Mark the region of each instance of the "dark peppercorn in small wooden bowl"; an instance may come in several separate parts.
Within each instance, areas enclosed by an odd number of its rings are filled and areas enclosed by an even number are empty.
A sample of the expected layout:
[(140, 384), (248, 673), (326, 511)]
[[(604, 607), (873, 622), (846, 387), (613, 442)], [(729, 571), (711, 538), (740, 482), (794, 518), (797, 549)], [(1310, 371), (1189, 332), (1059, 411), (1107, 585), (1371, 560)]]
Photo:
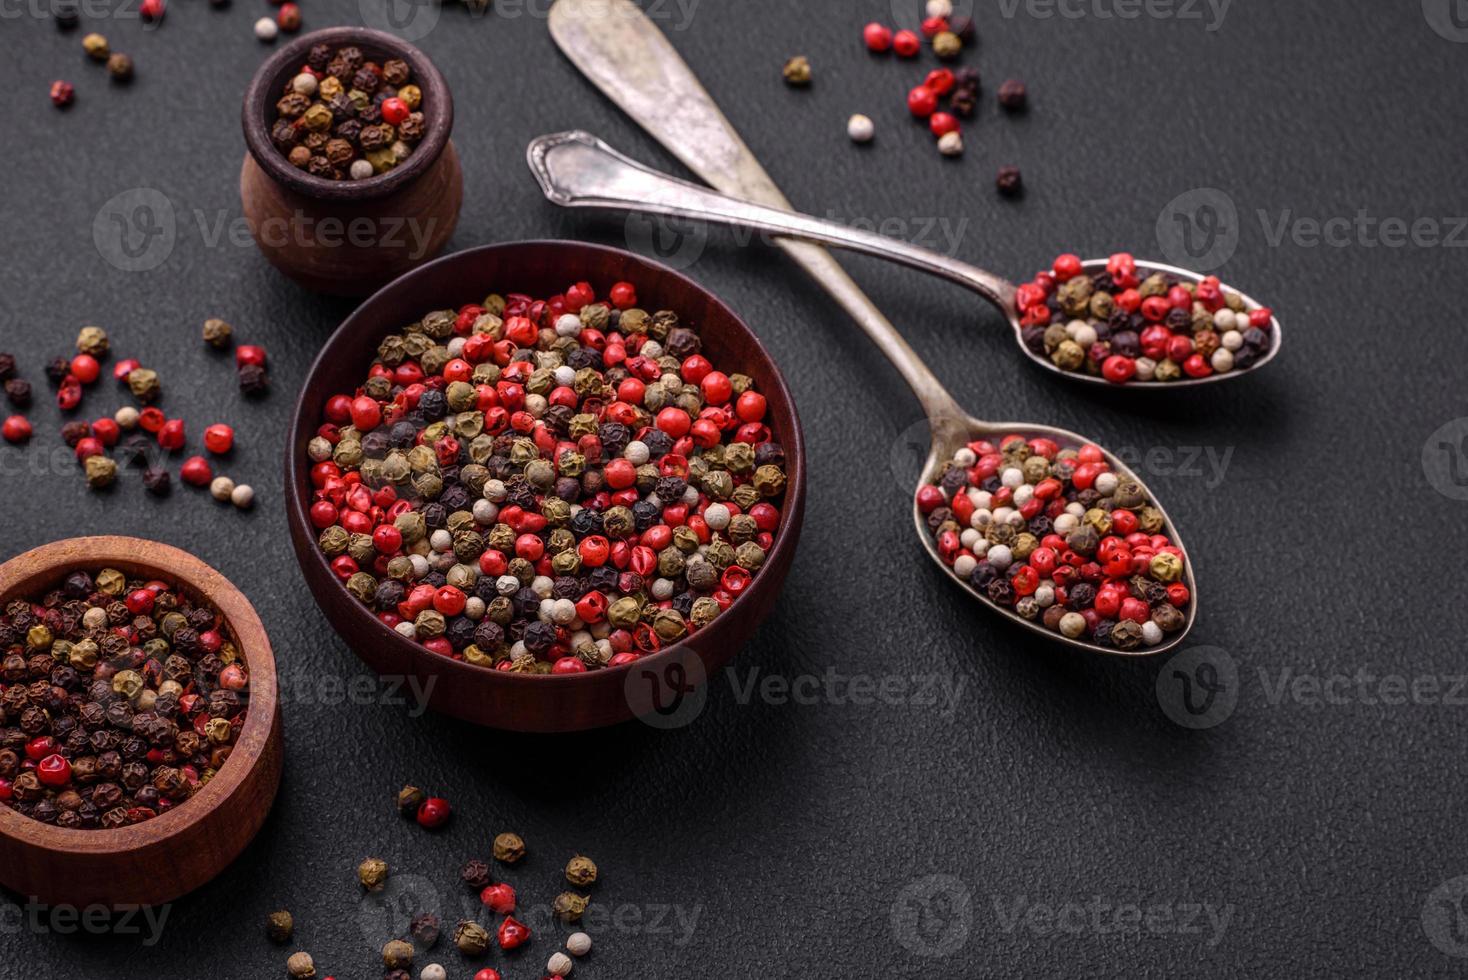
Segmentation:
[(219, 772), (188, 801), (145, 822), (114, 830), (59, 829), (0, 806), (0, 882), (21, 896), (47, 904), (124, 906), (167, 903), (209, 882), (234, 861), (263, 825), (278, 788), (282, 770), (283, 744), (274, 658), (264, 628), (247, 598), (216, 570), (184, 551), (156, 542), (119, 535), (67, 539), (43, 546), (0, 564), (0, 606), (13, 599), (31, 599), (59, 585), (69, 572), (114, 567), (131, 576), (164, 579), (221, 611), (231, 631), (250, 675), (249, 711), (233, 752)]
[[(336, 27), (305, 34), (280, 49), (259, 67), (246, 90), (241, 120), (248, 149), (241, 172), (242, 209), (259, 249), (273, 265), (308, 288), (337, 295), (365, 296), (409, 269), (433, 258), (444, 248), (456, 226), (462, 201), (462, 170), (450, 136), (454, 116), (452, 95), (442, 75), (422, 51), (390, 34), (364, 28)], [(330, 180), (294, 167), (269, 138), (277, 114), (276, 105), (288, 83), (305, 64), (309, 50), (317, 44), (358, 46), (369, 61), (406, 60), (423, 95), (425, 134), (410, 156), (392, 170), (363, 180)]]
[[(615, 724), (659, 706), (647, 703), (646, 685), (665, 675), (670, 686), (711, 676), (739, 651), (774, 605), (795, 553), (805, 505), (805, 460), (803, 439), (793, 400), (776, 365), (749, 327), (722, 301), (690, 279), (666, 267), (621, 249), (568, 241), (527, 241), (486, 246), (448, 256), (407, 274), (367, 300), (330, 338), (312, 367), (296, 407), (287, 447), (286, 474), (288, 519), (295, 551), (311, 590), (332, 625), (360, 658), (381, 675), (416, 679), (433, 709), (471, 722), (502, 729), (535, 732), (579, 731)], [(670, 309), (698, 329), (706, 354), (720, 370), (749, 374), (767, 399), (771, 429), (787, 454), (787, 485), (774, 545), (750, 586), (708, 626), (677, 644), (630, 665), (569, 675), (528, 675), (498, 671), (437, 655), (390, 629), (347, 592), (322, 553), (309, 518), (312, 490), (307, 445), (321, 424), (325, 402), (333, 394), (355, 391), (365, 377), (381, 338), (432, 311), (480, 301), (491, 292), (551, 296), (580, 280), (590, 281), (601, 295), (614, 281), (631, 281), (645, 310)]]

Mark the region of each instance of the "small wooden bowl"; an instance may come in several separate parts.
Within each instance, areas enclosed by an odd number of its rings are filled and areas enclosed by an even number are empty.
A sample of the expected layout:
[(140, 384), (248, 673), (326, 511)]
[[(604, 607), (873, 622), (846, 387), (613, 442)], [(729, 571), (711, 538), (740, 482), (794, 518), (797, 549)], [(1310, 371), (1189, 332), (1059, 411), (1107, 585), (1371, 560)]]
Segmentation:
[[(365, 28), (339, 27), (311, 32), (282, 47), (257, 70), (246, 91), (241, 118), (247, 147), (241, 175), (242, 208), (258, 247), (273, 265), (310, 289), (338, 295), (364, 296), (411, 268), (433, 258), (442, 250), (456, 227), (462, 200), (462, 170), (450, 136), (454, 116), (452, 95), (442, 75), (422, 51), (390, 34)], [(423, 94), (426, 133), (411, 155), (392, 171), (359, 181), (325, 179), (295, 168), (271, 142), (270, 129), (277, 117), (276, 105), (287, 82), (299, 72), (311, 47), (321, 42), (332, 46), (357, 45), (369, 60), (402, 59), (408, 63)]]
[(29, 899), (51, 905), (91, 906), (156, 905), (174, 900), (213, 879), (237, 857), (262, 826), (276, 794), (282, 770), (283, 746), (274, 657), (262, 624), (247, 598), (217, 571), (190, 554), (157, 542), (118, 535), (67, 539), (42, 546), (0, 565), (0, 604), (18, 598), (31, 599), (57, 586), (71, 571), (114, 567), (131, 576), (166, 580), (218, 609), (225, 617), (250, 675), (249, 713), (232, 754), (216, 776), (186, 802), (143, 823), (115, 830), (64, 829), (36, 821), (0, 805), (0, 883)]
[[(695, 658), (707, 678), (731, 659), (774, 605), (795, 552), (805, 504), (805, 459), (803, 439), (793, 400), (776, 365), (749, 327), (717, 297), (682, 274), (624, 250), (570, 241), (528, 241), (486, 246), (448, 256), (407, 274), (372, 297), (344, 322), (321, 351), (303, 386), (287, 443), (286, 474), (288, 520), (297, 557), (314, 596), (336, 630), (361, 659), (382, 675), (417, 679), (431, 708), (471, 722), (502, 729), (536, 732), (578, 731), (614, 724), (646, 712), (633, 706), (642, 690), (630, 672), (673, 670), (680, 686)], [(496, 291), (549, 296), (582, 279), (603, 291), (618, 280), (633, 282), (643, 309), (671, 309), (697, 328), (707, 356), (722, 369), (747, 373), (767, 399), (770, 425), (786, 452), (788, 482), (774, 544), (753, 583), (710, 625), (677, 644), (630, 665), (562, 676), (536, 676), (496, 671), (437, 655), (391, 630), (346, 591), (321, 552), (308, 514), (312, 492), (307, 445), (319, 427), (327, 397), (359, 387), (381, 338), (435, 309), (456, 308)]]

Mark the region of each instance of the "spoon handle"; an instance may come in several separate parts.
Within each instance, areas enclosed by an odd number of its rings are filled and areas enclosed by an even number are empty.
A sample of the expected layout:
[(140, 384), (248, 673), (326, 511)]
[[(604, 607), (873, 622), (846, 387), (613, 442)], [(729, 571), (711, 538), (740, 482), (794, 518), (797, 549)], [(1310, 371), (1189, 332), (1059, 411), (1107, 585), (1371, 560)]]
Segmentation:
[(609, 208), (715, 222), (836, 246), (888, 259), (955, 281), (979, 292), (1008, 315), (1014, 304), (1014, 286), (983, 270), (908, 242), (795, 212), (736, 198), (660, 173), (621, 154), (589, 133), (575, 131), (539, 137), (528, 146), (527, 159), (547, 198), (564, 207)]

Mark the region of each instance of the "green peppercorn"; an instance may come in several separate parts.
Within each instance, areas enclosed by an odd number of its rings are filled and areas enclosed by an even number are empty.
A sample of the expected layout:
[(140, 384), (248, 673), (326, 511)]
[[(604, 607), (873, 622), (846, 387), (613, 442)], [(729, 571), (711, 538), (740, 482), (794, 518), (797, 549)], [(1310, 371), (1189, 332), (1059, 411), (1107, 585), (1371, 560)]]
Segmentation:
[(490, 941), (489, 932), (473, 920), (465, 920), (458, 923), (454, 932), (454, 943), (463, 955), (473, 958), (481, 956), (487, 951)]
[(377, 858), (368, 858), (361, 862), (358, 869), (358, 879), (363, 889), (372, 892), (379, 891), (384, 887), (389, 875), (389, 868), (385, 861)]
[(1182, 628), (1186, 620), (1185, 614), (1179, 609), (1165, 602), (1155, 607), (1151, 614), (1151, 620), (1155, 623), (1166, 633), (1176, 632)]
[(678, 639), (686, 633), (686, 625), (682, 614), (672, 608), (658, 610), (654, 616), (652, 625), (655, 633), (665, 643), (671, 642)]
[(115, 480), (117, 472), (117, 465), (115, 461), (108, 457), (101, 455), (91, 455), (84, 460), (84, 470), (87, 482), (91, 489), (102, 489), (111, 485)]
[(414, 955), (414, 949), (411, 944), (400, 940), (391, 940), (384, 945), (382, 952), (382, 959), (384, 966), (390, 970), (406, 970), (411, 967)]
[(84, 326), (79, 333), (76, 343), (77, 351), (100, 359), (106, 356), (109, 350), (109, 339), (107, 333), (102, 328), (95, 326)]
[(963, 44), (959, 36), (955, 32), (945, 30), (938, 33), (932, 38), (932, 45), (934, 53), (939, 59), (948, 60), (958, 57), (962, 50)]
[(579, 855), (572, 858), (568, 863), (565, 873), (566, 880), (575, 887), (585, 888), (597, 882), (598, 872), (596, 864), (589, 858)]
[(156, 400), (161, 393), (161, 383), (157, 374), (154, 370), (140, 367), (133, 370), (127, 375), (127, 383), (132, 394), (139, 401), (145, 404), (149, 404)]
[(218, 318), (208, 318), (203, 325), (203, 339), (211, 346), (217, 349), (223, 349), (228, 347), (231, 341), (232, 333), (232, 326), (227, 322)]
[(810, 83), (812, 76), (811, 64), (806, 56), (796, 56), (789, 59), (784, 66), (782, 73), (784, 80), (792, 86), (804, 86)]
[(571, 892), (563, 892), (554, 899), (552, 909), (554, 916), (564, 922), (579, 922), (589, 904), (589, 899)]
[(279, 946), (289, 942), (293, 934), (293, 917), (289, 911), (282, 910), (271, 913), (268, 917), (266, 930), (269, 940)]
[(1149, 563), (1149, 574), (1156, 580), (1163, 583), (1171, 583), (1179, 581), (1182, 576), (1183, 564), (1181, 559), (1177, 556), (1168, 552), (1162, 552), (1155, 555)]
[(89, 33), (82, 38), (82, 45), (87, 56), (94, 61), (104, 62), (108, 59), (110, 52), (110, 47), (106, 38), (98, 33)]

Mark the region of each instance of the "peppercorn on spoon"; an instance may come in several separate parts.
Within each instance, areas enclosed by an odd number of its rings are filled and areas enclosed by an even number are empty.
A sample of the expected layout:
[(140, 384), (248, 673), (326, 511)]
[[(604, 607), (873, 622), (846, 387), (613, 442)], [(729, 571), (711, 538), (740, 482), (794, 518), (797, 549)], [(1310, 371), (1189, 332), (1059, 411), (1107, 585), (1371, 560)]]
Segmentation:
[[(548, 16), (551, 34), (564, 53), (599, 88), (689, 168), (719, 189), (774, 206), (777, 215), (789, 215), (787, 200), (656, 25), (630, 0), (556, 0)], [(917, 487), (922, 488), (938, 476), (941, 466), (969, 441), (1014, 432), (1042, 435), (1068, 446), (1088, 444), (1081, 436), (1053, 427), (1029, 424), (994, 425), (967, 415), (866, 294), (826, 250), (807, 241), (780, 237), (774, 241), (844, 308), (909, 384), (929, 421), (932, 446)], [(944, 563), (918, 506), (916, 489), (913, 495), (914, 529), (931, 558), (983, 605), (1045, 638), (1094, 653), (1121, 654), (1120, 650), (1066, 637), (999, 605), (957, 575)], [(1177, 647), (1196, 622), (1198, 599), (1191, 561), (1184, 560), (1183, 576), (1192, 596), (1182, 628), (1160, 644), (1134, 652), (1153, 656)], [(535, 140), (528, 151), (532, 169), (557, 145), (574, 148), (595, 141), (581, 133)], [(1170, 518), (1144, 487), (1160, 512), (1166, 532), (1181, 550), (1183, 545)], [(1105, 459), (1118, 474), (1132, 475), (1118, 458), (1102, 449)]]
[[(980, 294), (1006, 315), (1020, 350), (1034, 363), (1067, 379), (1117, 387), (1101, 375), (1062, 369), (1049, 357), (1025, 344), (1023, 320), (1017, 304), (1019, 287), (993, 273), (908, 242), (795, 212), (730, 196), (663, 174), (619, 153), (590, 133), (574, 131), (542, 136), (532, 141), (527, 152), (529, 164), (548, 199), (564, 207), (614, 209), (713, 222), (840, 247), (893, 261), (951, 280)], [(1279, 354), (1282, 333), (1278, 318), (1271, 315), (1267, 347), (1249, 369), (1216, 371), (1204, 377), (1183, 376), (1171, 381), (1125, 381), (1128, 388), (1169, 389), (1228, 380), (1252, 374)], [(1196, 285), (1206, 277), (1195, 272), (1157, 262), (1138, 262), (1140, 271), (1162, 273)], [(1084, 272), (1095, 273), (1106, 270), (1107, 258), (1082, 262)], [(1245, 311), (1264, 309), (1258, 302), (1239, 292)]]

